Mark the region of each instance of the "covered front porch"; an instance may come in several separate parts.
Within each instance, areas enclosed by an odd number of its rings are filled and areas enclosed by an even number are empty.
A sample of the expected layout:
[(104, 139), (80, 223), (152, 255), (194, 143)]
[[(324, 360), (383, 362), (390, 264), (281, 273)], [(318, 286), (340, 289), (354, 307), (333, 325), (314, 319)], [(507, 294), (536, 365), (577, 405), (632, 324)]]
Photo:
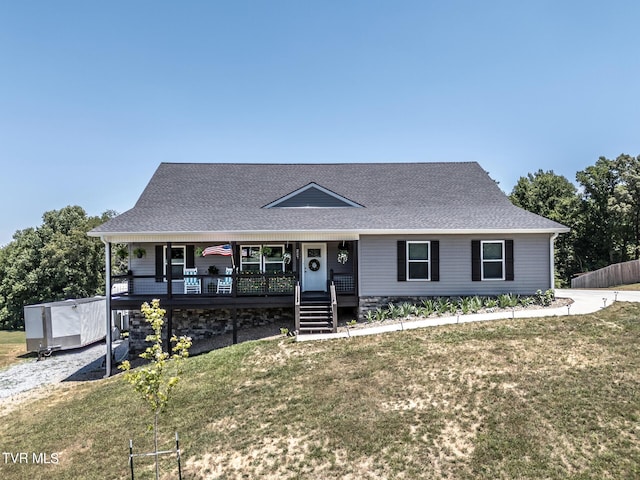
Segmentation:
[(114, 249), (114, 257), (119, 255), (128, 257), (128, 271), (124, 274), (110, 276), (111, 309), (134, 309), (153, 298), (159, 298), (165, 308), (290, 307), (294, 307), (295, 286), (299, 286), (302, 297), (328, 295), (333, 284), (340, 306), (357, 306), (358, 290), (358, 244), (357, 240), (341, 241), (317, 241), (291, 242), (260, 241), (219, 243), (215, 242), (199, 242), (131, 243)]

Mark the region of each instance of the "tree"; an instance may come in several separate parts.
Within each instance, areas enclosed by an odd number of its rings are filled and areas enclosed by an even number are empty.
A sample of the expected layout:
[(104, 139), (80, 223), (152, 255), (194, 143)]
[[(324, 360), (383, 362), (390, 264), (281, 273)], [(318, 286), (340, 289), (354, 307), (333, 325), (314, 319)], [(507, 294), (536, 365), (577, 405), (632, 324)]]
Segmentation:
[(155, 298), (150, 305), (145, 302), (141, 308), (141, 312), (154, 332), (146, 337), (146, 341), (153, 343), (139, 356), (149, 361), (147, 366), (132, 370), (128, 359), (119, 368), (125, 371), (124, 377), (140, 395), (150, 409), (154, 417), (153, 426), (156, 479), (159, 479), (158, 446), (158, 420), (160, 415), (166, 408), (172, 391), (176, 386), (182, 371), (182, 361), (188, 357), (188, 350), (191, 345), (191, 338), (182, 336), (178, 338), (172, 335), (171, 342), (175, 344), (172, 350), (173, 354), (163, 351), (162, 344), (162, 328), (166, 311), (160, 307), (159, 300)]
[(23, 307), (29, 304), (73, 298), (88, 297), (104, 293), (104, 245), (99, 239), (88, 237), (87, 232), (114, 216), (115, 212), (106, 212), (100, 217), (89, 217), (80, 206), (69, 206), (59, 210), (55, 210), (44, 213), (42, 225), (36, 228), (28, 228), (15, 233), (12, 241), (0, 250), (0, 328), (23, 328)]
[(566, 284), (577, 267), (574, 250), (575, 232), (580, 201), (576, 188), (568, 179), (551, 171), (538, 170), (535, 174), (530, 173), (525, 177), (520, 178), (510, 194), (510, 199), (515, 205), (542, 216), (566, 225), (572, 229), (568, 234), (563, 234), (557, 239), (555, 256), (556, 274), (560, 285)]
[(585, 170), (577, 172), (576, 177), (583, 190), (581, 204), (579, 229), (575, 246), (576, 254), (581, 266), (582, 271), (593, 270), (628, 259), (624, 245), (626, 236), (625, 232), (626, 226), (624, 220), (616, 213), (612, 203), (617, 188), (621, 181), (618, 163), (601, 156), (593, 166), (589, 166)]
[(613, 215), (625, 226), (621, 229), (622, 253), (623, 257), (640, 259), (640, 156), (634, 157), (623, 154), (615, 158), (615, 168), (619, 176), (619, 181), (614, 190), (613, 197), (609, 199), (609, 207)]

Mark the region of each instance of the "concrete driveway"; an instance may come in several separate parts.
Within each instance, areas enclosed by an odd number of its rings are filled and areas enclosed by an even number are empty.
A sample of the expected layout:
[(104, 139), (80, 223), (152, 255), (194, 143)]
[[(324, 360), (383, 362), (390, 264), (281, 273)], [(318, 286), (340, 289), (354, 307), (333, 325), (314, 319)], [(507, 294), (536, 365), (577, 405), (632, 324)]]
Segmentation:
[(640, 302), (640, 291), (619, 291), (599, 289), (590, 290), (576, 289), (556, 289), (556, 297), (566, 298), (570, 298), (574, 300), (571, 310), (571, 314), (581, 314), (592, 313), (606, 306), (611, 305), (614, 301), (635, 302)]

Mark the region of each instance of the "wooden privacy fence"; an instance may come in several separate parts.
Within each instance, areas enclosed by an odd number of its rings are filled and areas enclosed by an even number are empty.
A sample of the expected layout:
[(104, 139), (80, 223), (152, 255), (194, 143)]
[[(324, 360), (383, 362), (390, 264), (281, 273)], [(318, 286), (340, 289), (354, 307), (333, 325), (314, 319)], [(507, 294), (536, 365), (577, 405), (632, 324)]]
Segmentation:
[(571, 288), (606, 288), (612, 286), (637, 283), (640, 283), (640, 259), (632, 261), (611, 265), (595, 271), (586, 273), (571, 280)]

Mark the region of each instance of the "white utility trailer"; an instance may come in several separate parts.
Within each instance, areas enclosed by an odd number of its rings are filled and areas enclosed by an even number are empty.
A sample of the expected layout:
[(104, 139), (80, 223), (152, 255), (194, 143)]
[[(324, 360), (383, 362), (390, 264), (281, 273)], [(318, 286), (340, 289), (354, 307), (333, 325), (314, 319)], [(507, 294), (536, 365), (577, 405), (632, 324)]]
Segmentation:
[(91, 344), (105, 338), (106, 334), (106, 297), (85, 298), (25, 306), (24, 311), (27, 351), (38, 352), (39, 357), (43, 355), (49, 355), (55, 350), (62, 350), (78, 348)]

